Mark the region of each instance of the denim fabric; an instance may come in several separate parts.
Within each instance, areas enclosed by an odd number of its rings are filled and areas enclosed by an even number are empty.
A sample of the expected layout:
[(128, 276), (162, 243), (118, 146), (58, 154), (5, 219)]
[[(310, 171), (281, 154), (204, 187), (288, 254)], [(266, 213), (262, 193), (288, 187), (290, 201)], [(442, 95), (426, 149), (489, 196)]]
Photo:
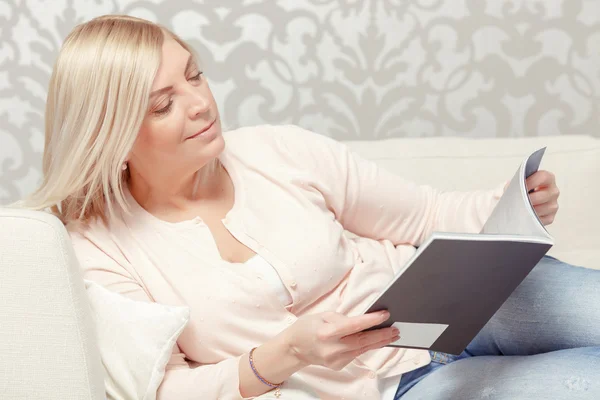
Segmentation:
[(600, 271), (573, 266), (546, 255), (470, 344), (464, 352), (457, 356), (431, 351), (432, 362), (428, 365), (407, 373), (402, 376), (395, 398), (403, 400), (478, 399), (518, 400), (523, 399), (564, 399), (575, 400), (600, 399)]

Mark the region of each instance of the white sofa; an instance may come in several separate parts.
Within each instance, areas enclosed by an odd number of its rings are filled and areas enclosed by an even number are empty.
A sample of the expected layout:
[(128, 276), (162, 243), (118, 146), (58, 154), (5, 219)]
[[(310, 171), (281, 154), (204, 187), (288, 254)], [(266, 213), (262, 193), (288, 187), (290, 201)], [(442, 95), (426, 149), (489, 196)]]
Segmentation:
[[(64, 228), (56, 218), (40, 212), (28, 212), (2, 208), (0, 215), (0, 399), (36, 399), (79, 400), (104, 398), (102, 368), (81, 274)], [(549, 230), (557, 240), (550, 254), (572, 263), (600, 269), (600, 234), (596, 229), (600, 216), (600, 140), (583, 136), (563, 136), (520, 139), (465, 139), (451, 138), (395, 139), (373, 142), (348, 142), (350, 147), (361, 154), (378, 162), (384, 167), (419, 182), (430, 184), (443, 189), (471, 189), (492, 187), (511, 178), (525, 155), (542, 146), (549, 146), (542, 167), (555, 172), (562, 191), (559, 216)]]

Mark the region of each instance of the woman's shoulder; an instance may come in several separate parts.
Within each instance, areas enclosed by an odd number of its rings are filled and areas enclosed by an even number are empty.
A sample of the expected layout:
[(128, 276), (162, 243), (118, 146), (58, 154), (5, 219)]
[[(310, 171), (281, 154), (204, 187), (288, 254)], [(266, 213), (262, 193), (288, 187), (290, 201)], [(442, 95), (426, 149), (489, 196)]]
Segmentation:
[(292, 162), (296, 159), (306, 161), (306, 156), (319, 156), (319, 153), (333, 141), (333, 139), (296, 125), (290, 124), (271, 125), (265, 124), (261, 125), (243, 127), (224, 132), (227, 151), (243, 158), (254, 157), (260, 162), (259, 158), (266, 161), (269, 157), (264, 158), (269, 154), (282, 156), (286, 160)]
[(117, 244), (113, 232), (98, 218), (87, 222), (86, 224), (72, 223), (67, 223), (66, 229), (70, 237), (71, 243), (77, 258), (83, 267), (90, 260), (98, 261), (101, 260), (107, 262), (116, 262), (122, 258), (122, 255)]
[(125, 293), (130, 297), (145, 300), (148, 296), (142, 292), (139, 277), (134, 266), (124, 252), (119, 244), (122, 238), (98, 219), (76, 228), (67, 225), (67, 231), (70, 236), (73, 250), (79, 266), (83, 274), (84, 279), (93, 281), (112, 290)]
[(274, 144), (279, 144), (282, 140), (287, 141), (301, 141), (323, 136), (297, 125), (291, 124), (261, 124), (263, 125), (246, 126), (230, 130), (224, 132), (224, 137), (227, 142), (246, 145), (255, 146)]

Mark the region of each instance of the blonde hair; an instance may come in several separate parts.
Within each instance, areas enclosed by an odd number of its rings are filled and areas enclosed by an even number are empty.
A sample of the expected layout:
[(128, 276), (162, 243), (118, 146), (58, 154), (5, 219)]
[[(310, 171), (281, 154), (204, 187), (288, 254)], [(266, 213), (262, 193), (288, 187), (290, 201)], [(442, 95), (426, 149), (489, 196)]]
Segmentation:
[(106, 15), (91, 20), (75, 27), (65, 39), (54, 67), (49, 86), (45, 114), (45, 144), (43, 158), (43, 180), (38, 189), (20, 203), (21, 207), (51, 211), (65, 224), (75, 222), (85, 223), (96, 216), (106, 222), (115, 215), (115, 206), (128, 212), (123, 187), (130, 175), (121, 168), (133, 146), (147, 111), (151, 87), (160, 64), (164, 37), (169, 35), (194, 56), (196, 52), (179, 37), (164, 27), (146, 20), (124, 15)]

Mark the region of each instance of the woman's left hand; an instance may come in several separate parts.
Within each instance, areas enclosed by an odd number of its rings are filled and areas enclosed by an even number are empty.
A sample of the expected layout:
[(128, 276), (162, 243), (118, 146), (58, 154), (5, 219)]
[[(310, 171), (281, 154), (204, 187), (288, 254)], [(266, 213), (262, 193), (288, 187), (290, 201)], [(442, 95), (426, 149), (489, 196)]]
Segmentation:
[[(555, 180), (555, 175), (549, 171), (539, 170), (530, 176), (526, 181), (527, 188), (530, 193), (529, 197), (538, 217), (544, 225), (548, 225), (553, 222), (559, 208), (558, 203), (558, 199), (560, 192)], [(534, 188), (535, 192), (531, 192)]]

